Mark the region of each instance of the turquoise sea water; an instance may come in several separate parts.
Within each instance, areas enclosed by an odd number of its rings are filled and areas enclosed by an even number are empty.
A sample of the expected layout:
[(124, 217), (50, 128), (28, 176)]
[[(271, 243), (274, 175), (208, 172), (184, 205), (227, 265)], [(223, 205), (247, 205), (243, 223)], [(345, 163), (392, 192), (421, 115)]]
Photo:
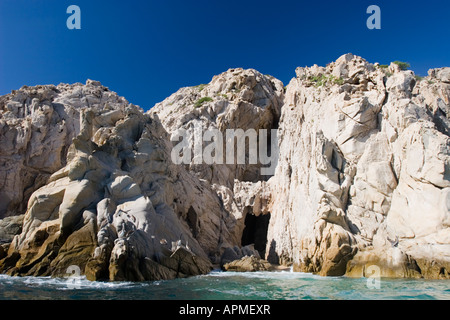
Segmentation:
[(129, 299), (136, 300), (161, 299), (206, 300), (210, 299), (219, 300), (243, 300), (247, 299), (280, 300), (322, 299), (355, 300), (376, 299), (380, 300), (431, 299), (450, 300), (450, 281), (440, 280), (380, 279), (379, 288), (374, 287), (373, 283), (368, 283), (368, 279), (352, 279), (344, 277), (324, 277), (308, 274), (285, 271), (281, 272), (266, 272), (242, 273), (214, 271), (207, 275), (175, 280), (138, 283), (126, 282), (91, 282), (83, 278), (58, 279), (38, 277), (11, 277), (4, 275), (0, 275), (0, 300), (35, 299), (53, 299), (92, 300)]

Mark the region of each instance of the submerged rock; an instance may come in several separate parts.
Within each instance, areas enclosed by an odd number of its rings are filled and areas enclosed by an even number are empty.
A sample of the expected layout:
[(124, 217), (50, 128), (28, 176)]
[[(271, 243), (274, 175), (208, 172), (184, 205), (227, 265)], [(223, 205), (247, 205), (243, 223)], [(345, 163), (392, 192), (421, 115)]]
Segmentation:
[(225, 271), (246, 272), (267, 271), (271, 271), (275, 270), (275, 267), (267, 261), (256, 257), (252, 255), (253, 256), (245, 256), (238, 260), (235, 260), (228, 263), (224, 264), (223, 268)]
[(225, 264), (229, 263), (233, 261), (239, 260), (244, 257), (249, 256), (253, 256), (258, 259), (260, 259), (261, 258), (259, 253), (256, 249), (255, 251), (254, 245), (248, 245), (243, 247), (235, 246), (232, 248), (230, 247), (225, 249), (221, 257), (220, 264), (221, 268), (223, 268)]

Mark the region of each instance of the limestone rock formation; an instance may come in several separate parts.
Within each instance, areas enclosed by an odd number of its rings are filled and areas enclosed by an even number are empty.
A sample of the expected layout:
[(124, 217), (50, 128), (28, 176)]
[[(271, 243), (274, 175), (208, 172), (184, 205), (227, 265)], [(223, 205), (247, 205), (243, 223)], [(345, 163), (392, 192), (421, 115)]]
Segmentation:
[[(253, 69), (245, 70), (238, 68), (229, 70), (213, 78), (210, 83), (193, 87), (182, 88), (162, 102), (155, 105), (149, 112), (158, 115), (165, 129), (172, 135), (182, 128), (191, 134), (188, 143), (194, 150), (194, 130), (201, 130), (205, 132), (211, 129), (217, 129), (225, 136), (226, 129), (241, 129), (245, 132), (249, 129), (260, 130), (277, 128), (283, 102), (284, 92), (283, 84), (278, 80), (268, 75), (264, 75)], [(260, 173), (260, 164), (249, 164), (247, 150), (245, 164), (232, 163), (228, 165), (223, 158), (223, 164), (206, 164), (202, 162), (198, 165), (196, 161), (197, 154), (193, 155), (191, 161), (188, 165), (188, 169), (209, 183), (227, 187), (232, 190), (235, 180), (256, 182), (267, 178)], [(205, 141), (200, 141), (205, 148)]]
[[(382, 276), (439, 278), (449, 278), (450, 262), (450, 68), (434, 69), (423, 79), (393, 63), (387, 68), (347, 53), (325, 67), (314, 66), (296, 69), (296, 76), (285, 88), (279, 80), (253, 70), (231, 69), (213, 78), (209, 84), (181, 89), (145, 113), (97, 82), (89, 80), (86, 84), (26, 87), (0, 98), (0, 218), (24, 214), (21, 229), (4, 219), (0, 223), (0, 237), (5, 239), (0, 246), (0, 272), (16, 275), (41, 275), (64, 276), (70, 267), (77, 266), (88, 279), (131, 280), (135, 281), (165, 279), (207, 273), (214, 264), (223, 266), (230, 262), (264, 269), (267, 264), (253, 261), (259, 257), (273, 264), (292, 266), (294, 270), (334, 276), (368, 276), (375, 265)], [(258, 139), (257, 144), (277, 155), (277, 167), (273, 174), (262, 174), (263, 163), (251, 163), (251, 145), (244, 150), (245, 163), (206, 163), (195, 153), (182, 164), (175, 164), (172, 156), (180, 130), (188, 134), (185, 147), (206, 149), (212, 140), (201, 135), (211, 129), (223, 137), (229, 129), (262, 131), (277, 129), (275, 146), (270, 136)]]
[(123, 109), (128, 105), (127, 101), (96, 81), (88, 80), (85, 85), (79, 83), (71, 85), (66, 84), (29, 87), (25, 86), (4, 96), (0, 97), (0, 219), (4, 217), (21, 214), (25, 212), (28, 200), (32, 193), (45, 184), (49, 176), (66, 165), (66, 155), (73, 138), (77, 136), (80, 130), (80, 112), (82, 108), (88, 107), (98, 110), (110, 110)]
[[(152, 112), (145, 114), (138, 108), (131, 105), (104, 108), (75, 100), (75, 104), (79, 109), (79, 126), (66, 152), (65, 166), (45, 178), (45, 184), (31, 195), (25, 217), (22, 233), (14, 238), (9, 248), (7, 257), (0, 262), (0, 268), (9, 274), (63, 276), (71, 265), (76, 265), (89, 279), (132, 280), (146, 280), (163, 279), (208, 272), (212, 263), (218, 263), (225, 249), (241, 244), (242, 214), (228, 208), (236, 208), (232, 193), (236, 178), (259, 180), (259, 167), (236, 164), (224, 165), (224, 175), (213, 173), (217, 178), (206, 180), (201, 165), (194, 168), (176, 165), (171, 162), (170, 152), (172, 147), (169, 136), (159, 121), (162, 115)], [(279, 80), (259, 74), (256, 70), (232, 70), (214, 78), (207, 94), (214, 95), (213, 102), (220, 110), (203, 120), (206, 127), (227, 128), (247, 124), (243, 128), (272, 128), (277, 123), (282, 102), (283, 88)], [(189, 112), (184, 111), (191, 124), (197, 120), (201, 106), (191, 108)], [(180, 90), (189, 92), (180, 101), (202, 99), (192, 93), (200, 92), (198, 88)], [(184, 253), (170, 245), (175, 242), (186, 247)], [(253, 113), (245, 119), (241, 117), (242, 107)], [(88, 82), (86, 87), (93, 85), (103, 88), (99, 83)], [(230, 101), (224, 101), (225, 91), (230, 95)], [(232, 125), (241, 118), (244, 122)]]
[[(226, 235), (226, 228), (221, 227), (222, 217), (212, 215), (204, 216), (202, 210), (222, 214), (219, 200), (214, 191), (197, 179), (171, 163), (168, 157), (169, 148), (167, 134), (158, 122), (142, 112), (138, 107), (130, 105), (122, 110), (97, 110), (90, 108), (81, 109), (81, 130), (67, 151), (67, 165), (50, 176), (46, 185), (34, 192), (30, 198), (21, 234), (15, 237), (9, 247), (8, 256), (0, 262), (0, 268), (5, 272), (15, 275), (43, 275), (64, 276), (70, 266), (75, 265), (92, 280), (102, 279), (119, 280), (149, 280), (170, 278), (208, 272), (212, 266), (207, 256), (216, 252), (220, 236)], [(198, 197), (206, 198), (209, 189), (211, 197), (208, 204), (199, 209), (194, 203), (200, 203)], [(195, 238), (190, 230), (204, 222), (207, 227), (198, 231)], [(190, 220), (183, 220), (190, 211)], [(185, 190), (187, 184), (190, 190)]]
[[(223, 163), (208, 164), (204, 162), (197, 163), (194, 140), (199, 132), (204, 133), (210, 130), (218, 130), (226, 143), (226, 131), (230, 129), (253, 130), (258, 131), (265, 128), (270, 136), (271, 129), (277, 129), (284, 98), (284, 88), (282, 82), (269, 75), (264, 75), (253, 69), (247, 69), (235, 68), (213, 77), (210, 83), (192, 87), (182, 88), (162, 102), (155, 105), (148, 113), (157, 115), (164, 127), (171, 136), (171, 141), (181, 128), (189, 134), (187, 144), (192, 150), (192, 157), (190, 162), (185, 165), (186, 169), (212, 187), (220, 198), (224, 208), (233, 218), (227, 227), (232, 233), (230, 243), (244, 246), (255, 242), (253, 232), (248, 241), (242, 241), (246, 218), (268, 214), (265, 208), (267, 201), (266, 186), (265, 181), (271, 177), (273, 173), (262, 174), (261, 168), (275, 167), (276, 163), (262, 164), (258, 161), (255, 165), (249, 162), (250, 147), (247, 142), (235, 142), (236, 155), (240, 146), (245, 146), (245, 163), (239, 165), (236, 160), (232, 163), (227, 163), (224, 155)], [(263, 255), (265, 248), (267, 230), (263, 231), (260, 243), (256, 243), (257, 248)], [(208, 145), (200, 136), (200, 143), (203, 149)], [(277, 140), (267, 135), (268, 141), (274, 141), (277, 145)], [(267, 142), (269, 151), (273, 147), (271, 142)], [(257, 145), (261, 141), (258, 136)], [(226, 247), (222, 247), (221, 254)]]
[[(297, 76), (288, 86), (279, 129), (280, 159), (275, 176), (268, 183), (271, 187), (271, 200), (269, 208), (272, 214), (268, 237), (269, 261), (293, 262), (295, 270), (314, 272), (324, 275), (342, 275), (348, 270), (351, 275), (359, 264), (359, 270), (376, 263), (381, 269), (399, 269), (403, 272), (382, 271), (383, 275), (412, 276), (420, 275), (429, 278), (438, 278), (449, 274), (450, 251), (447, 196), (449, 184), (449, 147), (448, 127), (450, 88), (447, 77), (448, 68), (430, 71), (430, 76), (421, 81), (416, 79), (412, 71), (402, 71), (393, 63), (388, 71), (348, 53), (326, 67), (297, 68)], [(430, 273), (426, 261), (436, 270)]]

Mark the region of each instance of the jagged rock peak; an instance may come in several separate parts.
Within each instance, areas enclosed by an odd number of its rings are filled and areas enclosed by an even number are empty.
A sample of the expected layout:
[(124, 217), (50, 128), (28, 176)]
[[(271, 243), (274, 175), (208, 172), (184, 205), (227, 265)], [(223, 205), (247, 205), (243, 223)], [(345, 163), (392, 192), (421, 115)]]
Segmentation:
[[(205, 132), (211, 129), (218, 129), (223, 135), (227, 129), (257, 130), (262, 129), (273, 129), (278, 127), (278, 123), (284, 98), (284, 88), (282, 82), (271, 76), (264, 75), (253, 69), (235, 68), (213, 77), (210, 83), (196, 86), (182, 88), (162, 102), (155, 105), (148, 113), (158, 115), (165, 129), (172, 135), (176, 134), (180, 129), (189, 132), (189, 146), (194, 147), (194, 132), (199, 131)], [(211, 166), (203, 164), (194, 164), (193, 160), (188, 169), (196, 174), (199, 178), (204, 179), (210, 183), (225, 186), (232, 190), (235, 179), (255, 182), (265, 178), (260, 176), (260, 165), (244, 165), (228, 164)]]
[(128, 104), (126, 99), (109, 90), (107, 87), (101, 85), (100, 81), (87, 80), (85, 85), (81, 83), (69, 84), (50, 85), (24, 86), (17, 90), (13, 90), (10, 94), (5, 95), (0, 98), (0, 119), (6, 119), (23, 118), (34, 115), (38, 111), (56, 107), (51, 104), (69, 105), (74, 108), (80, 108), (87, 107), (101, 109), (111, 109), (122, 108)]

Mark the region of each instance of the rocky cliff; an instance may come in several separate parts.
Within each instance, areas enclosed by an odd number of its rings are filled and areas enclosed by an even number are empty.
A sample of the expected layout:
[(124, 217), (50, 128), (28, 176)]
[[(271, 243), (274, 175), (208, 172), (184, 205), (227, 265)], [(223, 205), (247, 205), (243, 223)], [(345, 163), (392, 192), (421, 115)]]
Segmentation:
[(412, 71), (403, 71), (394, 63), (388, 69), (372, 64), (357, 56), (347, 54), (325, 67), (298, 68), (294, 79), (288, 85), (280, 123), (279, 135), (280, 159), (275, 176), (271, 180), (270, 205), (271, 219), (268, 234), (269, 260), (295, 264), (293, 269), (327, 275), (365, 276), (367, 266), (374, 265), (380, 267), (380, 275), (399, 277), (422, 276), (433, 278), (448, 277), (450, 264), (449, 193), (449, 129), (450, 68), (430, 70), (430, 75), (425, 80), (415, 76)]
[[(254, 70), (231, 69), (213, 78), (209, 84), (181, 89), (145, 113), (99, 83), (90, 80), (85, 84), (25, 87), (0, 98), (0, 176), (0, 218), (24, 214), (22, 228), (16, 228), (16, 237), (9, 235), (0, 248), (0, 271), (14, 275), (66, 275), (71, 266), (77, 266), (89, 279), (136, 280), (168, 279), (209, 272), (213, 264), (220, 264), (224, 256), (252, 243), (258, 254), (276, 264), (293, 265), (295, 270), (330, 275), (367, 276), (369, 266), (377, 265), (382, 276), (448, 278), (450, 267), (449, 162), (450, 68), (431, 69), (427, 78), (420, 78), (392, 63), (388, 69), (348, 53), (325, 67), (296, 68), (296, 76), (285, 88), (279, 80)], [(256, 143), (277, 155), (277, 169), (268, 176), (260, 162), (252, 162), (252, 142), (245, 150), (245, 161), (210, 163), (199, 160), (195, 150), (211, 146), (203, 135), (199, 143), (194, 137), (198, 131), (214, 133), (215, 137), (225, 136), (229, 129), (255, 133), (268, 132), (269, 136), (258, 135)], [(194, 154), (180, 165), (173, 162), (173, 153), (180, 130), (189, 135), (184, 145)]]
[(73, 138), (77, 136), (80, 130), (80, 113), (82, 109), (91, 108), (95, 110), (112, 109), (122, 109), (127, 106), (128, 102), (95, 81), (88, 81), (85, 86), (79, 83), (71, 85), (61, 84), (57, 86), (49, 85), (33, 87), (24, 87), (0, 98), (0, 198), (0, 218), (17, 215), (25, 212), (28, 200), (33, 192), (45, 184), (49, 176), (66, 165), (66, 155)]

